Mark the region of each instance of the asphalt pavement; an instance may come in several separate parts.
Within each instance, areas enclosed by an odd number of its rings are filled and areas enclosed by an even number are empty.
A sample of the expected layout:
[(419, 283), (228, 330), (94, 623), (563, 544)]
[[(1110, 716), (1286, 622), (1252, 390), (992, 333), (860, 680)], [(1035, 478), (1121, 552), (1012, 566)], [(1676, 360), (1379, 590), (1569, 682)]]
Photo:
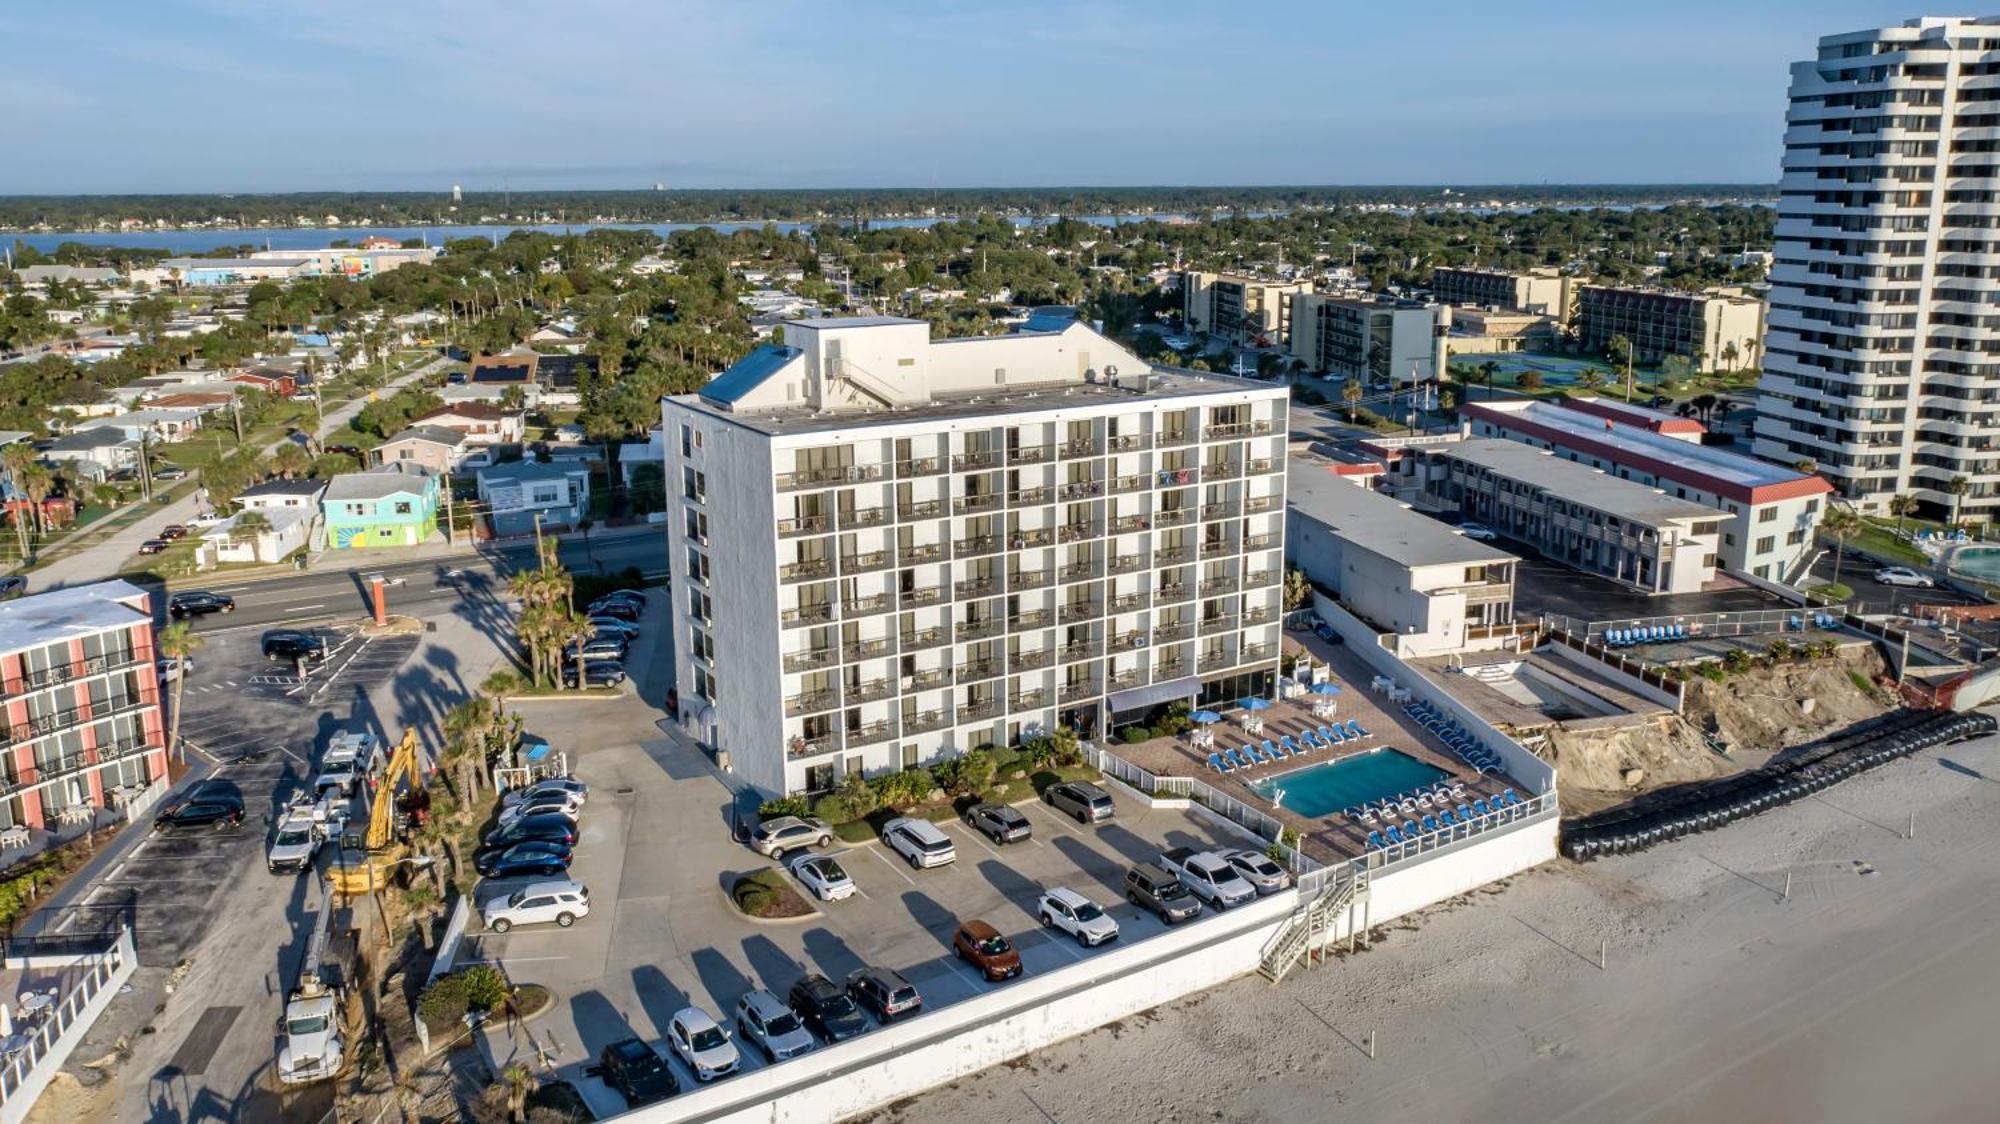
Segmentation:
[(1896, 613), (1918, 604), (1949, 605), (1978, 604), (1977, 599), (1943, 586), (1928, 588), (1890, 585), (1875, 581), (1874, 574), (1883, 566), (1873, 559), (1847, 550), (1838, 560), (1839, 567), (1836, 572), (1835, 552), (1829, 548), (1812, 567), (1812, 582), (1817, 583), (1838, 581), (1854, 590), (1852, 602), (1860, 611), (1870, 614)]

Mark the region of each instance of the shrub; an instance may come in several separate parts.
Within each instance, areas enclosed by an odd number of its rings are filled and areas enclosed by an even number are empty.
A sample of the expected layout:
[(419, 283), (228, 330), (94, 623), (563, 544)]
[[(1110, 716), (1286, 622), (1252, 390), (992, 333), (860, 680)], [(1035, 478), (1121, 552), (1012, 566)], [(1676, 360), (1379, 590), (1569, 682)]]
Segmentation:
[(1054, 762), (1056, 751), (1056, 747), (1053, 739), (1047, 736), (1043, 736), (1030, 739), (1023, 744), (1020, 757), (1029, 769), (1041, 769)]
[(1070, 767), (1080, 765), (1083, 760), (1083, 750), (1075, 731), (1067, 727), (1058, 727), (1051, 736), (1054, 763), (1059, 766)]
[(852, 820), (863, 818), (876, 809), (880, 802), (874, 788), (860, 771), (852, 771), (843, 777), (838, 793), (848, 806)]
[(784, 876), (774, 869), (767, 868), (738, 879), (731, 888), (731, 899), (744, 914), (757, 917), (797, 917), (811, 912), (811, 906), (793, 889)]
[(1120, 736), (1125, 744), (1137, 744), (1149, 740), (1154, 736), (1154, 732), (1149, 728), (1142, 725), (1137, 725), (1126, 728)]
[(1725, 654), (1723, 661), (1724, 668), (1731, 674), (1740, 673), (1747, 670), (1750, 666), (1752, 661), (1748, 653), (1740, 648), (1733, 648)]
[(1816, 604), (1830, 604), (1845, 603), (1853, 598), (1853, 591), (1850, 586), (1839, 582), (1829, 582), (1810, 587), (1807, 591), (1809, 603)]
[(488, 1012), (506, 1002), (510, 989), (505, 978), (497, 968), (489, 965), (473, 965), (440, 978), (425, 989), (419, 999), (419, 1014), (431, 1025), (445, 1025), (462, 1020), (468, 1012)]
[(802, 817), (810, 814), (810, 808), (805, 798), (797, 795), (790, 795), (766, 801), (761, 804), (758, 810), (761, 818), (768, 819), (784, 816), (797, 816)]
[(936, 784), (929, 770), (922, 767), (915, 767), (875, 778), (870, 784), (882, 806), (901, 808), (922, 802)]
[(1025, 767), (1026, 763), (1022, 753), (1010, 747), (985, 747), (984, 751), (989, 753), (993, 766), (995, 777), (1008, 776), (1014, 771)]
[(1794, 656), (1794, 650), (1792, 645), (1788, 640), (1781, 637), (1772, 641), (1766, 649), (1767, 656), (1774, 663), (1788, 662)]
[(1721, 664), (1713, 660), (1704, 660), (1695, 668), (1696, 672), (1704, 678), (1712, 682), (1720, 682), (1726, 678), (1726, 674)]
[(836, 825), (858, 818), (846, 798), (838, 793), (829, 793), (812, 800), (810, 807), (810, 815)]

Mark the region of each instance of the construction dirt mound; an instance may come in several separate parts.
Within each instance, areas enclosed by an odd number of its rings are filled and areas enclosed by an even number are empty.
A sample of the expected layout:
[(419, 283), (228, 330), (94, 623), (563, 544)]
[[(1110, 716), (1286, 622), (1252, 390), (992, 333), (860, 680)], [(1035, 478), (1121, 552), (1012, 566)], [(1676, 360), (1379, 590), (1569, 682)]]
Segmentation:
[(1728, 775), (1760, 766), (1786, 747), (1807, 743), (1892, 710), (1896, 700), (1873, 681), (1886, 670), (1878, 652), (1869, 647), (1851, 649), (1829, 659), (1755, 667), (1716, 682), (1697, 677), (1689, 681), (1682, 715), (1663, 714), (1641, 724), (1607, 728), (1551, 728), (1547, 745), (1558, 771), (1562, 809), (1566, 816), (1589, 815), (1662, 787)]

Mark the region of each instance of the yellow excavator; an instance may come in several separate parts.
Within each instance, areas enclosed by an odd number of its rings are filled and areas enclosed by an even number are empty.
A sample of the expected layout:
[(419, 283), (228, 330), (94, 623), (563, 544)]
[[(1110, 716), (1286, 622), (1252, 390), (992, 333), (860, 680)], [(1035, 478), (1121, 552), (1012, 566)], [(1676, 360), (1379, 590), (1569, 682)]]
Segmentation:
[[(369, 893), (385, 887), (390, 870), (405, 859), (406, 846), (395, 838), (395, 813), (399, 805), (419, 814), (429, 805), (424, 791), (417, 732), (411, 727), (392, 752), (371, 800), (368, 828), (360, 848), (353, 847), (351, 839), (344, 840), (328, 870), (328, 884), (335, 893), (345, 896)], [(399, 797), (397, 788), (407, 781), (408, 792)]]

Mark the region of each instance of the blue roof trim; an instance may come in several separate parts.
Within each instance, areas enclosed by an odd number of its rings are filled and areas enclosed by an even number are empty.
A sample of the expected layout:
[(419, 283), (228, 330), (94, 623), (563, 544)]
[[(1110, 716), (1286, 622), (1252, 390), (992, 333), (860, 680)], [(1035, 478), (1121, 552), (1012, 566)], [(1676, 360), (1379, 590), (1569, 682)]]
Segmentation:
[(764, 345), (756, 348), (706, 384), (699, 392), (701, 398), (717, 404), (733, 405), (803, 353), (800, 349), (787, 346)]

